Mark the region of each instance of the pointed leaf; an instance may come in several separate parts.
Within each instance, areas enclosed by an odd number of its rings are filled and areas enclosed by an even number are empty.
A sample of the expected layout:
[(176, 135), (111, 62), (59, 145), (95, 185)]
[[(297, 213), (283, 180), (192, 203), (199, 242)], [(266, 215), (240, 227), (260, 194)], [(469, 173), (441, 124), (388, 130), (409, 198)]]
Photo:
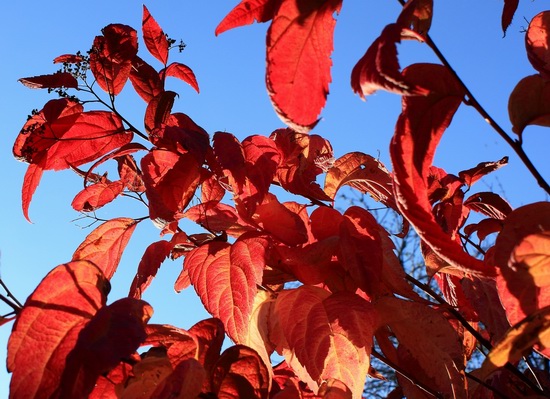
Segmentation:
[(164, 89), (163, 84), (156, 70), (150, 65), (136, 55), (132, 62), (132, 68), (129, 77), (130, 81), (136, 92), (142, 99), (148, 103), (155, 97), (161, 94)]
[(279, 0), (242, 0), (219, 24), (215, 30), (215, 34), (218, 35), (228, 30), (238, 27), (251, 24), (255, 22), (267, 22), (273, 18), (280, 2)]
[(422, 35), (426, 35), (431, 25), (433, 14), (433, 0), (411, 0), (407, 1), (397, 21), (398, 24), (404, 27), (409, 28)]
[(60, 385), (60, 397), (87, 397), (94, 387), (98, 377), (106, 373), (135, 352), (146, 337), (145, 326), (152, 314), (152, 308), (146, 302), (130, 298), (123, 298), (107, 306), (101, 308), (80, 332), (74, 348), (67, 357)]
[(170, 115), (177, 93), (170, 91), (161, 91), (159, 94), (149, 101), (145, 114), (144, 122), (146, 130), (150, 136), (150, 140), (156, 145), (155, 141), (157, 134), (155, 134), (155, 129), (168, 122)]
[(140, 299), (144, 291), (148, 287), (155, 276), (163, 261), (169, 256), (173, 246), (171, 242), (162, 240), (153, 243), (148, 246), (138, 266), (138, 269), (136, 275), (133, 280), (128, 296), (133, 298)]
[(35, 191), (38, 186), (42, 176), (43, 172), (43, 168), (36, 164), (30, 164), (25, 174), (23, 183), (22, 192), (22, 208), (24, 217), (30, 222), (29, 211), (30, 204)]
[(353, 293), (341, 292), (333, 294), (320, 288), (311, 286), (302, 286), (296, 289), (281, 292), (276, 300), (275, 311), (290, 350), (289, 356), (296, 356), (297, 360), (303, 365), (313, 380), (318, 384), (323, 380), (333, 378), (341, 381), (348, 386), (353, 393), (353, 398), (361, 398), (365, 379), (369, 368), (369, 357), (373, 339), (372, 337), (376, 323), (376, 318), (370, 304)]
[(91, 212), (111, 202), (123, 192), (124, 186), (122, 181), (119, 180), (114, 182), (100, 182), (87, 187), (76, 195), (71, 204), (71, 205), (76, 211), (83, 212)]
[(471, 195), (463, 204), (470, 209), (496, 219), (502, 220), (506, 219), (507, 215), (512, 212), (512, 208), (509, 203), (497, 194), (490, 192), (482, 192)]
[(223, 352), (218, 361), (212, 375), (212, 391), (221, 399), (245, 398), (256, 399), (267, 399), (271, 383), (269, 373), (266, 366), (260, 357), (254, 350), (243, 345), (236, 345), (229, 348)]
[(272, 102), (279, 117), (293, 129), (300, 132), (307, 132), (317, 123), (319, 114), (324, 106), (329, 90), (328, 86), (331, 80), (330, 71), (332, 63), (330, 58), (333, 48), (333, 33), (336, 21), (333, 15), (340, 11), (342, 0), (314, 1), (282, 1), (267, 33), (267, 59), (266, 84)]
[(104, 223), (90, 233), (74, 252), (72, 261), (87, 260), (92, 262), (101, 269), (109, 280), (114, 274), (117, 268), (124, 250), (137, 225), (136, 220), (129, 218), (115, 218)]
[(177, 78), (188, 84), (198, 93), (200, 92), (197, 80), (195, 75), (191, 68), (183, 64), (176, 62), (174, 62), (160, 72), (161, 77), (169, 76)]
[(511, 23), (514, 15), (516, 11), (519, 4), (519, 0), (504, 0), (504, 7), (503, 9), (501, 21), (502, 29), (505, 35), (507, 29)]
[(132, 62), (137, 53), (138, 44), (137, 41), (137, 32), (132, 28), (126, 25), (118, 24), (110, 24), (102, 29), (103, 36), (96, 36), (90, 55), (89, 66), (99, 86), (105, 91), (111, 95), (118, 95), (122, 90), (131, 72), (132, 66)]
[(165, 34), (157, 22), (152, 16), (146, 6), (144, 4), (143, 9), (142, 26), (143, 38), (148, 51), (158, 60), (164, 65), (166, 65), (168, 60), (168, 56), (169, 44)]
[(498, 161), (494, 162), (485, 162), (479, 163), (476, 167), (463, 171), (459, 172), (459, 177), (466, 185), (470, 186), (477, 181), (486, 175), (500, 168), (508, 163), (508, 157), (506, 156)]
[(64, 87), (67, 88), (78, 88), (78, 82), (74, 76), (67, 72), (58, 72), (53, 74), (47, 75), (43, 75), (19, 79), (19, 82), (28, 87), (34, 89), (41, 89), (43, 88), (52, 89)]
[(390, 151), (394, 173), (394, 188), (400, 211), (415, 228), (419, 235), (436, 254), (454, 267), (474, 273), (495, 274), (493, 270), (465, 252), (459, 244), (439, 226), (434, 217), (428, 195), (428, 178), (437, 145), (463, 98), (464, 94), (462, 89), (447, 69), (439, 65), (427, 64), (414, 64), (405, 70), (405, 76), (431, 90), (430, 96), (422, 97), (403, 97), (403, 110), (398, 120), (395, 133), (390, 146)]
[(9, 393), (14, 397), (51, 397), (60, 386), (61, 378), (66, 365), (67, 357), (76, 344), (79, 333), (105, 303), (110, 284), (101, 271), (89, 261), (77, 261), (58, 266), (46, 276), (27, 300), (14, 325), (8, 344), (7, 368), (12, 374)]
[(540, 74), (525, 77), (515, 87), (510, 96), (508, 104), (508, 113), (513, 126), (512, 130), (517, 134), (521, 136), (525, 128), (530, 125), (534, 125), (550, 127), (550, 81), (544, 79)]
[(221, 242), (211, 242), (196, 249), (186, 256), (183, 267), (188, 271), (190, 279), (201, 300), (210, 314), (221, 319), (226, 327), (227, 333), (235, 342), (241, 342), (245, 340), (255, 295), (257, 291), (257, 285), (261, 284), (266, 255), (267, 241), (263, 238), (252, 235), (243, 235), (232, 245)]
[(75, 64), (83, 61), (83, 57), (81, 55), (69, 54), (65, 54), (55, 58), (53, 61), (54, 64), (61, 63)]
[(550, 68), (548, 65), (550, 61), (550, 50), (549, 52), (550, 40), (547, 33), (550, 31), (550, 11), (543, 11), (534, 17), (529, 24), (525, 38), (525, 42), (528, 58), (534, 68), (546, 79), (550, 78)]
[(199, 344), (198, 359), (208, 372), (210, 374), (217, 360), (218, 360), (225, 337), (225, 331), (223, 323), (218, 318), (210, 318), (198, 322), (189, 329), (190, 333), (194, 334)]
[(406, 95), (426, 95), (429, 91), (424, 86), (419, 85), (412, 81), (402, 74), (397, 56), (397, 49), (396, 44), (401, 42), (403, 33), (421, 42), (424, 41), (423, 37), (416, 33), (397, 24), (389, 24), (384, 29), (381, 34), (371, 45), (365, 54), (357, 63), (352, 71), (351, 78), (351, 85), (354, 92), (360, 95), (362, 99), (378, 90), (386, 90), (397, 94)]

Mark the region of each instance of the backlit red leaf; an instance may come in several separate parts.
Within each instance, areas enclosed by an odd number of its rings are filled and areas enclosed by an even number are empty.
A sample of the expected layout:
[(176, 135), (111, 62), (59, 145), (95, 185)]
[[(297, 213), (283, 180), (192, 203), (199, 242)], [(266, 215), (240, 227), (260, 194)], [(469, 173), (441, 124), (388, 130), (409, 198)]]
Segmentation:
[(148, 103), (155, 97), (159, 95), (164, 89), (163, 84), (156, 70), (137, 55), (132, 62), (132, 68), (129, 77), (130, 81), (136, 92), (142, 99)]
[(319, 114), (324, 106), (329, 90), (331, 62), (331, 55), (333, 48), (333, 33), (336, 21), (333, 15), (340, 11), (342, 0), (315, 0), (313, 1), (283, 1), (277, 10), (267, 34), (267, 60), (266, 83), (269, 94), (275, 109), (281, 119), (296, 131), (307, 132), (317, 123)]
[(509, 203), (497, 194), (490, 192), (482, 192), (471, 195), (463, 204), (470, 209), (495, 219), (504, 220), (509, 213), (512, 212), (512, 208)]
[(514, 15), (516, 11), (519, 4), (519, 0), (504, 0), (504, 5), (501, 20), (502, 29), (505, 34), (507, 29), (508, 28), (512, 21)]
[(146, 130), (150, 134), (150, 139), (155, 145), (155, 140), (159, 134), (155, 132), (155, 128), (159, 128), (163, 124), (167, 124), (177, 93), (170, 91), (161, 91), (159, 94), (149, 101), (145, 114), (144, 123)]
[(513, 126), (512, 130), (517, 134), (521, 136), (525, 128), (530, 125), (534, 125), (550, 127), (550, 82), (538, 74), (525, 77), (515, 87), (510, 96), (508, 104), (508, 111), (510, 120)]
[(86, 397), (94, 388), (97, 378), (116, 366), (123, 360), (129, 358), (146, 338), (145, 326), (152, 315), (153, 310), (146, 302), (130, 298), (123, 298), (107, 306), (102, 307), (78, 334), (78, 338), (74, 347), (67, 357), (66, 364), (60, 383), (60, 397)]
[(25, 174), (22, 189), (22, 208), (24, 217), (30, 222), (29, 213), (29, 207), (33, 196), (35, 191), (38, 186), (42, 176), (43, 172), (42, 167), (36, 164), (30, 164)]
[(67, 363), (67, 357), (76, 345), (79, 333), (105, 303), (110, 284), (99, 268), (87, 261), (77, 261), (58, 266), (46, 276), (27, 300), (14, 325), (8, 344), (8, 353), (7, 366), (12, 375), (10, 386), (10, 394), (14, 397), (52, 397), (60, 386), (61, 377)]
[(159, 384), (151, 395), (151, 399), (161, 399), (168, 398), (179, 399), (196, 398), (202, 391), (204, 381), (207, 376), (205, 371), (201, 364), (196, 360), (192, 358), (181, 362), (174, 368), (173, 372), (169, 375)]
[[(374, 329), (377, 322), (372, 306), (355, 294), (348, 292), (331, 293), (320, 288), (311, 286), (302, 286), (296, 289), (283, 291), (278, 296), (275, 306), (275, 311), (289, 347), (285, 357), (296, 357), (316, 384), (320, 385), (321, 381), (333, 378), (341, 381), (349, 387), (353, 394), (353, 398), (361, 398), (365, 379), (369, 368), (369, 357), (371, 349)], [(316, 391), (318, 387), (309, 387)]]
[(416, 33), (397, 24), (389, 24), (384, 29), (381, 34), (370, 46), (364, 56), (360, 59), (352, 70), (351, 79), (351, 85), (354, 92), (360, 95), (362, 99), (378, 90), (386, 90), (397, 94), (406, 95), (426, 95), (430, 91), (423, 86), (412, 81), (402, 74), (398, 60), (396, 44), (401, 42), (402, 36), (405, 35), (409, 38), (413, 38), (419, 41), (424, 41), (423, 37)]
[(19, 82), (28, 87), (34, 89), (40, 89), (45, 88), (52, 89), (64, 87), (67, 88), (78, 88), (78, 83), (75, 77), (67, 72), (58, 72), (53, 74), (37, 76), (19, 79)]
[(55, 58), (53, 61), (54, 64), (61, 63), (66, 63), (70, 64), (73, 63), (73, 64), (82, 62), (84, 58), (80, 55), (72, 54), (65, 54)]
[(110, 24), (102, 29), (103, 36), (96, 36), (90, 54), (90, 58), (89, 62), (90, 68), (98, 84), (103, 90), (112, 95), (116, 95), (120, 93), (129, 77), (132, 67), (132, 62), (137, 53), (138, 44), (137, 41), (137, 32), (132, 28), (126, 25), (118, 24)]
[(167, 65), (168, 57), (169, 44), (165, 34), (157, 22), (152, 16), (145, 5), (143, 7), (142, 28), (144, 41), (147, 48), (152, 55), (164, 65)]
[(133, 280), (128, 296), (135, 298), (140, 299), (144, 291), (148, 287), (155, 276), (163, 261), (169, 256), (173, 246), (171, 242), (163, 240), (153, 243), (148, 246), (138, 266), (138, 269), (136, 275)]
[(525, 38), (525, 42), (528, 58), (534, 68), (546, 79), (550, 78), (550, 68), (548, 65), (550, 61), (550, 52), (549, 48), (550, 44), (550, 40), (547, 33), (550, 32), (550, 11), (543, 11), (534, 17), (529, 24)]
[(440, 257), (454, 267), (476, 273), (494, 274), (494, 270), (486, 266), (480, 261), (463, 251), (461, 245), (452, 239), (437, 223), (431, 208), (428, 193), (428, 178), (437, 145), (463, 98), (464, 94), (462, 89), (447, 69), (439, 65), (427, 64), (414, 64), (404, 71), (404, 76), (431, 90), (429, 95), (424, 97), (410, 96), (403, 97), (403, 110), (397, 122), (396, 129), (390, 147), (390, 151), (394, 173), (394, 187), (400, 211), (410, 222), (427, 245)]
[(198, 355), (198, 359), (208, 372), (210, 373), (219, 357), (225, 337), (225, 331), (223, 323), (218, 318), (210, 318), (198, 322), (189, 329), (189, 332), (195, 336), (199, 345)]
[(243, 345), (235, 345), (224, 351), (216, 364), (212, 377), (212, 391), (221, 399), (239, 398), (262, 399), (267, 399), (271, 383), (269, 373), (267, 367), (259, 356), (254, 350)]
[(273, 18), (281, 0), (242, 0), (219, 24), (216, 29), (215, 34), (218, 35), (228, 30), (238, 27), (251, 24), (255, 22), (267, 22)]
[(476, 167), (463, 171), (459, 172), (459, 177), (466, 185), (470, 186), (477, 181), (486, 175), (500, 168), (508, 163), (508, 157), (504, 157), (498, 161), (494, 162), (485, 162), (479, 163)]
[(153, 150), (141, 159), (141, 168), (143, 172), (143, 178), (149, 203), (149, 213), (152, 220), (160, 220), (166, 222), (170, 222), (175, 220), (176, 215), (184, 211), (191, 200), (200, 182), (200, 166), (193, 155), (189, 153), (185, 154), (178, 154), (170, 151), (160, 150)]
[(200, 92), (197, 80), (195, 75), (193, 71), (187, 66), (178, 62), (174, 62), (160, 72), (161, 77), (169, 76), (177, 78), (188, 84), (198, 93)]
[(121, 194), (124, 188), (124, 183), (119, 180), (114, 182), (98, 182), (87, 187), (76, 195), (71, 204), (73, 208), (77, 211), (91, 212), (103, 206), (112, 201), (120, 194)]
[(183, 267), (188, 271), (191, 282), (209, 313), (222, 320), (229, 336), (236, 342), (245, 341), (248, 330), (248, 325), (254, 299), (257, 289), (257, 285), (261, 284), (266, 255), (267, 241), (263, 238), (252, 235), (244, 235), (239, 238), (232, 247), (229, 243), (217, 242), (211, 242), (196, 249), (186, 256)]
[(404, 27), (409, 28), (422, 35), (426, 35), (431, 25), (433, 14), (433, 0), (408, 0), (406, 3), (397, 21), (398, 24)]
[(100, 268), (108, 279), (112, 277), (116, 270), (120, 261), (123, 252), (137, 225), (136, 220), (129, 218), (116, 218), (105, 222), (90, 233), (74, 252), (72, 261), (85, 260), (90, 261)]

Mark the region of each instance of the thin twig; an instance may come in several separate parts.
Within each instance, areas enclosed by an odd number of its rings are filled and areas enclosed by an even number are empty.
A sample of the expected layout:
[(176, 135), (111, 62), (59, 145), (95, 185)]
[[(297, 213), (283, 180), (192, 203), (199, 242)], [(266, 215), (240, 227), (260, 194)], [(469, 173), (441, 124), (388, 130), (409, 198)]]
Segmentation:
[(11, 292), (8, 288), (6, 284), (4, 283), (2, 279), (0, 279), (0, 284), (5, 291), (8, 297), (12, 299), (20, 308), (24, 306), (18, 300)]

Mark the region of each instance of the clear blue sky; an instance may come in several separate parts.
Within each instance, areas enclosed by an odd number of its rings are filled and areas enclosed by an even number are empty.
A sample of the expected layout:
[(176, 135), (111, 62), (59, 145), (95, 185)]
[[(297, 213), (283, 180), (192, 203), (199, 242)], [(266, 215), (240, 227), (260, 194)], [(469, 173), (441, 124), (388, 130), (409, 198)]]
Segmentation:
[[(3, 192), (0, 202), (1, 277), (23, 302), (45, 274), (54, 267), (69, 260), (78, 245), (91, 230), (82, 228), (87, 221), (72, 222), (79, 216), (70, 206), (73, 197), (81, 188), (82, 182), (69, 172), (46, 172), (31, 205), (30, 214), (34, 224), (26, 223), (21, 211), (20, 191), (26, 165), (14, 160), (11, 153), (13, 141), (33, 108), (40, 108), (51, 96), (42, 91), (30, 90), (17, 83), (18, 78), (55, 72), (52, 59), (61, 54), (87, 50), (102, 27), (110, 23), (124, 23), (140, 30), (142, 3), (126, 0), (112, 1), (100, 0), (88, 3), (62, 1), (46, 2), (33, 0), (24, 2), (3, 2), (0, 8), (4, 19), (0, 27), (0, 50), (2, 61), (0, 68), (0, 117), (1, 123), (0, 157)], [(171, 88), (180, 94), (174, 109), (188, 114), (211, 134), (218, 130), (231, 132), (241, 139), (252, 134), (267, 134), (283, 125), (274, 114), (264, 86), (265, 33), (267, 25), (259, 24), (227, 32), (216, 38), (213, 33), (216, 25), (238, 1), (180, 1), (148, 2), (149, 11), (173, 39), (183, 39), (187, 46), (183, 54), (173, 53), (170, 59), (185, 63), (195, 71), (201, 90), (200, 96), (184, 84), (172, 79)], [(527, 61), (521, 32), (527, 24), (548, 3), (523, 1), (505, 39), (500, 29), (501, 0), (464, 0), (457, 2), (437, 2), (431, 34), (451, 63), (488, 111), (509, 131), (510, 125), (506, 112), (509, 93), (520, 79), (535, 72)], [(336, 29), (333, 76), (328, 103), (314, 132), (331, 140), (337, 157), (351, 151), (360, 151), (379, 157), (389, 167), (388, 145), (400, 107), (400, 97), (384, 93), (375, 94), (363, 102), (352, 93), (349, 83), (351, 69), (386, 24), (394, 21), (400, 10), (399, 2), (386, 0), (355, 1), (345, 0)], [(491, 189), (506, 197), (514, 207), (547, 198), (508, 147), (471, 108), (461, 107), (452, 126), (445, 135), (436, 157), (436, 164), (454, 174), (484, 161), (495, 161), (507, 154), (511, 164), (476, 185), (477, 192)], [(207, 316), (192, 290), (176, 295), (171, 287), (181, 267), (181, 261), (165, 263), (144, 297), (155, 309), (154, 323), (169, 323), (185, 329)], [(141, 256), (148, 243), (159, 239), (157, 230), (145, 221), (137, 228), (114, 279), (110, 302), (126, 295)], [(526, 149), (541, 172), (550, 180), (550, 165), (547, 159), (550, 135), (545, 129), (529, 127), (525, 133)], [(132, 94), (128, 83), (120, 102), (129, 119), (141, 124), (145, 103)], [(407, 43), (400, 46), (403, 66), (413, 62), (435, 62), (433, 55), (419, 44)], [(126, 202), (106, 208), (98, 214), (105, 218), (128, 215)], [(0, 359), (5, 359), (10, 325), (0, 327)], [(7, 397), (9, 378), (4, 368), (0, 366), (0, 397)], [(140, 42), (142, 57), (146, 54)]]

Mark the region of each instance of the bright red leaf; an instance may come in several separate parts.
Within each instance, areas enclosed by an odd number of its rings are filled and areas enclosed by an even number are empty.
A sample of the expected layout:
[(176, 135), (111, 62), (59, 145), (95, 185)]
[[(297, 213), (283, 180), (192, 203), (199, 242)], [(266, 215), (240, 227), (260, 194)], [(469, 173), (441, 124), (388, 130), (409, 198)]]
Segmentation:
[(9, 394), (13, 397), (51, 397), (60, 388), (61, 378), (67, 363), (67, 358), (77, 343), (78, 335), (99, 309), (105, 305), (110, 286), (108, 280), (96, 266), (87, 261), (77, 261), (58, 266), (46, 276), (27, 300), (14, 325), (8, 344), (8, 353), (7, 366), (12, 375)]
[(216, 29), (215, 34), (218, 35), (228, 30), (238, 27), (251, 24), (255, 22), (267, 22), (273, 18), (280, 2), (279, 0), (242, 0), (219, 24)]
[(495, 162), (485, 162), (479, 163), (476, 167), (463, 171), (459, 172), (459, 177), (466, 185), (470, 186), (477, 181), (486, 175), (500, 168), (508, 163), (508, 158), (507, 156)]
[(131, 72), (133, 60), (137, 53), (138, 46), (137, 39), (137, 32), (132, 28), (126, 25), (118, 24), (110, 24), (102, 29), (103, 36), (96, 36), (90, 55), (89, 66), (98, 84), (103, 90), (112, 95), (118, 95), (122, 90)]
[(512, 208), (509, 203), (497, 194), (490, 192), (482, 192), (471, 195), (463, 204), (470, 209), (496, 219), (504, 220), (509, 213), (512, 212)]
[(395, 133), (390, 146), (390, 151), (394, 173), (394, 188), (398, 202), (398, 206), (402, 213), (415, 228), (419, 235), (434, 252), (452, 266), (470, 272), (486, 274), (495, 274), (493, 270), (462, 250), (461, 245), (452, 239), (437, 223), (433, 214), (428, 196), (428, 177), (437, 145), (463, 98), (464, 92), (447, 69), (439, 65), (427, 64), (414, 64), (404, 71), (404, 76), (431, 90), (430, 95), (423, 97), (411, 96), (403, 98), (403, 110), (397, 122)]
[(140, 299), (144, 291), (148, 287), (155, 276), (162, 263), (169, 255), (174, 245), (169, 241), (162, 240), (150, 244), (146, 249), (144, 254), (139, 263), (137, 272), (132, 283), (128, 296), (135, 298)]
[(159, 95), (164, 89), (163, 83), (160, 78), (158, 72), (153, 67), (136, 55), (132, 62), (132, 68), (129, 77), (130, 81), (136, 92), (142, 99), (148, 103), (155, 97)]
[(144, 4), (143, 9), (142, 26), (143, 38), (148, 51), (158, 60), (164, 65), (166, 65), (168, 60), (169, 45), (167, 37), (157, 22), (152, 16), (146, 6)]
[(78, 88), (78, 82), (74, 76), (67, 72), (58, 72), (53, 74), (37, 76), (19, 79), (19, 83), (20, 82), (27, 87), (34, 89), (41, 89), (43, 88), (52, 89), (64, 87), (67, 88)]
[(193, 71), (187, 66), (178, 62), (174, 62), (160, 72), (160, 74), (163, 79), (168, 76), (174, 77), (179, 79), (188, 84), (198, 93), (200, 92), (197, 80), (195, 75)]
[(548, 65), (550, 61), (550, 38), (547, 36), (550, 31), (550, 11), (543, 11), (534, 17), (529, 24), (525, 38), (525, 42), (528, 58), (534, 68), (546, 79), (550, 78), (550, 68)]
[(71, 204), (76, 211), (83, 212), (90, 212), (100, 208), (110, 202), (111, 202), (123, 192), (124, 184), (121, 180), (113, 182), (101, 182), (90, 185), (76, 195)]
[[(320, 385), (322, 380), (333, 378), (338, 379), (347, 385), (353, 393), (353, 398), (361, 398), (365, 380), (370, 364), (369, 357), (372, 344), (372, 337), (377, 321), (372, 306), (355, 294), (347, 292), (331, 293), (320, 288), (311, 286), (302, 286), (296, 289), (283, 291), (278, 296), (275, 307), (275, 311), (289, 349), (285, 354), (288, 362), (294, 355), (305, 368), (313, 381)], [(315, 391), (318, 387), (310, 387)]]
[(117, 268), (124, 250), (138, 223), (134, 219), (128, 218), (115, 218), (104, 223), (90, 233), (74, 252), (72, 261), (87, 260), (92, 262), (101, 269), (109, 280), (114, 274)]

